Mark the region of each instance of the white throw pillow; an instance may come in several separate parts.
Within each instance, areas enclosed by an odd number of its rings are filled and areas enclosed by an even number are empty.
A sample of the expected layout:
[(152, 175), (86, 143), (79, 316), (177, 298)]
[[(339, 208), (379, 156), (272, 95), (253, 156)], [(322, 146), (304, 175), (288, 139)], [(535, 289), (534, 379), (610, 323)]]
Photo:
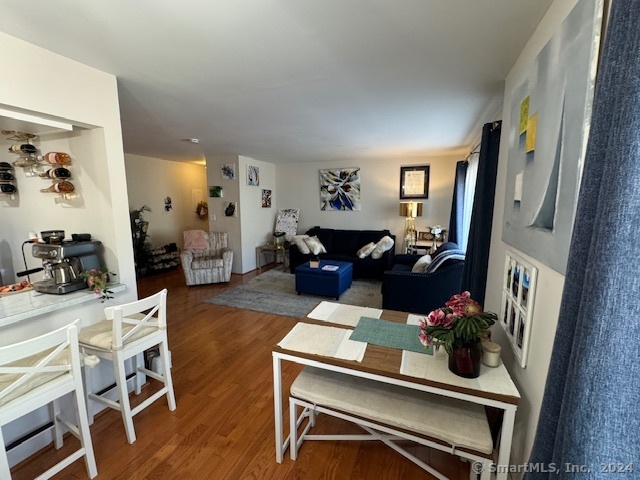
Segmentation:
[(372, 242), (370, 242), (370, 243), (364, 246), (360, 249), (358, 250), (357, 255), (358, 258), (363, 259), (370, 255), (373, 251), (374, 250), (376, 245)]
[(414, 273), (424, 273), (430, 264), (431, 264), (432, 260), (431, 256), (429, 254), (422, 256), (413, 266), (411, 271)]
[(371, 255), (372, 259), (380, 259), (385, 252), (391, 249), (394, 245), (393, 239), (388, 236), (384, 236), (383, 238), (378, 241)]
[(317, 255), (327, 253), (326, 249), (320, 241), (317, 236), (312, 236), (314, 237), (305, 238), (304, 241), (307, 245), (313, 255)]
[(292, 240), (302, 254), (310, 254), (311, 252), (309, 248), (305, 242), (304, 239), (310, 237), (307, 235), (296, 235), (294, 236), (293, 236)]

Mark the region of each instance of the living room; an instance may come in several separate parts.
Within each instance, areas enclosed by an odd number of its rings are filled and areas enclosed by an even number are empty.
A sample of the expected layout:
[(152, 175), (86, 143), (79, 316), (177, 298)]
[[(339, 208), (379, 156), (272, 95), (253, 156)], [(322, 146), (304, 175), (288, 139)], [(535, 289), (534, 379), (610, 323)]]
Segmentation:
[[(276, 213), (281, 208), (300, 208), (299, 234), (314, 226), (350, 229), (390, 229), (400, 240), (404, 236), (405, 218), (398, 216), (400, 167), (426, 165), (430, 167), (429, 198), (423, 201), (423, 215), (417, 219), (417, 226), (448, 225), (456, 162), (465, 158), (477, 145), (483, 123), (502, 118), (503, 134), (498, 170), (484, 309), (499, 313), (503, 304), (505, 255), (514, 248), (504, 240), (504, 203), (513, 194), (514, 184), (508, 170), (509, 134), (518, 124), (511, 107), (521, 85), (540, 52), (579, 1), (556, 0), (540, 10), (540, 25), (526, 39), (499, 82), (505, 81), (499, 101), (469, 123), (467, 140), (453, 152), (387, 152), (385, 158), (371, 158), (366, 152), (300, 161), (262, 157), (251, 151), (233, 156), (222, 150), (207, 154), (207, 146), (192, 145), (195, 154), (184, 163), (151, 154), (142, 155), (139, 148), (123, 149), (118, 98), (129, 93), (118, 90), (115, 77), (1, 32), (0, 50), (15, 67), (15, 74), (1, 79), (0, 104), (25, 115), (28, 123), (69, 122), (74, 125), (73, 133), (60, 133), (39, 142), (40, 151), (71, 151), (86, 158), (78, 169), (82, 198), (46, 203), (6, 200), (1, 254), (3, 279), (7, 269), (13, 274), (21, 266), (15, 249), (33, 228), (56, 228), (61, 221), (73, 232), (90, 231), (105, 244), (107, 263), (127, 290), (116, 295), (116, 302), (127, 302), (169, 287), (169, 336), (178, 406), (172, 413), (161, 400), (136, 418), (137, 444), (127, 445), (118, 413), (100, 413), (92, 430), (100, 474), (105, 478), (142, 477), (172, 478), (179, 474), (201, 479), (216, 474), (226, 478), (391, 478), (419, 476), (422, 471), (381, 445), (304, 445), (296, 462), (275, 463), (273, 441), (271, 349), (296, 323), (293, 319), (209, 305), (204, 300), (256, 277), (255, 246), (271, 240)], [(521, 394), (511, 451), (511, 464), (526, 465), (533, 449), (561, 306), (565, 275), (533, 255), (516, 249), (518, 256), (537, 270), (538, 283), (529, 342), (529, 360), (525, 369), (501, 326), (493, 327), (494, 340), (502, 345), (502, 360)], [(231, 284), (186, 288), (180, 271), (136, 280), (127, 212), (143, 205), (150, 205), (153, 211), (145, 214), (154, 246), (180, 241), (183, 230), (228, 231), (236, 260)], [(318, 169), (360, 167), (363, 206), (360, 212), (321, 212)], [(467, 478), (470, 465), (432, 451), (425, 459), (441, 467), (450, 478)], [(14, 473), (16, 478), (30, 478), (41, 462), (45, 466), (51, 457), (24, 462)], [(74, 309), (74, 317), (100, 317), (104, 306), (97, 302)], [(68, 313), (55, 313), (37, 327), (38, 332), (70, 320)], [(31, 63), (58, 73), (55, 81), (28, 73)], [(260, 167), (260, 186), (246, 185), (247, 165)], [(201, 200), (208, 202), (209, 218), (205, 221), (197, 217), (194, 206)], [(236, 181), (221, 179), (221, 165), (235, 164)], [(271, 209), (261, 207), (262, 189), (271, 189)], [(77, 462), (67, 471), (85, 479), (84, 464)], [(238, 217), (224, 215), (228, 202), (238, 202)], [(298, 370), (290, 367), (284, 371), (285, 385), (292, 381)], [(223, 197), (209, 197), (209, 186), (222, 186)], [(21, 335), (14, 327), (3, 330), (11, 340)], [(20, 178), (21, 192), (30, 192), (33, 186)], [(199, 132), (177, 131), (179, 137), (199, 136)], [(340, 428), (340, 423), (329, 421), (322, 429)], [(246, 420), (254, 409), (260, 412), (253, 423)], [(172, 207), (166, 210), (168, 196)]]
[[(398, 240), (395, 251), (402, 252), (406, 218), (399, 215), (399, 203), (404, 200), (399, 198), (401, 166), (429, 166), (428, 199), (415, 199), (422, 203), (422, 216), (416, 219), (416, 229), (420, 232), (433, 225), (448, 225), (452, 200), (456, 163), (466, 157), (469, 153), (427, 156), (419, 158), (351, 159), (346, 163), (341, 161), (309, 162), (276, 165), (241, 156), (207, 157), (206, 170), (203, 166), (125, 154), (125, 162), (130, 209), (134, 210), (143, 205), (149, 205), (152, 211), (143, 213), (148, 223), (149, 240), (154, 248), (176, 241), (182, 248), (182, 235), (185, 230), (198, 229), (228, 232), (230, 246), (234, 251), (234, 273), (242, 274), (257, 269), (255, 247), (271, 241), (278, 209), (295, 208), (300, 209), (298, 233), (302, 234), (315, 225), (340, 229), (389, 229)], [(360, 168), (360, 211), (321, 211), (319, 169)], [(246, 180), (246, 166), (258, 166), (260, 174), (260, 186), (248, 186)], [(203, 199), (208, 202), (208, 220), (200, 220), (196, 213), (197, 203)], [(222, 179), (221, 167), (227, 164), (235, 165), (237, 172), (234, 180)], [(226, 218), (224, 211), (230, 201), (238, 204), (238, 215)], [(271, 190), (271, 207), (263, 208), (261, 202), (262, 189)], [(222, 197), (209, 197), (209, 186), (222, 186)], [(172, 198), (172, 210), (164, 210), (164, 199), (168, 196)]]

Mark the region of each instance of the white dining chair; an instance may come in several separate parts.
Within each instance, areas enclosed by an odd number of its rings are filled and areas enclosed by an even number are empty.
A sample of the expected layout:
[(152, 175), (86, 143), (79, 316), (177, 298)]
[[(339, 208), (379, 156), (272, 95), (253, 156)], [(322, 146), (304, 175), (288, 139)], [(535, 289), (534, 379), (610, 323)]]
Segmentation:
[[(91, 369), (84, 369), (87, 403), (95, 401), (121, 412), (127, 437), (129, 443), (135, 443), (136, 437), (133, 422), (133, 417), (160, 397), (166, 395), (170, 411), (176, 410), (176, 405), (171, 375), (166, 325), (166, 306), (167, 290), (164, 289), (158, 293), (143, 299), (129, 303), (105, 308), (105, 320), (82, 329), (79, 334), (79, 340), (83, 353), (111, 361), (113, 365), (118, 396), (118, 402), (105, 397), (111, 389), (99, 395), (91, 392)], [(163, 383), (163, 387), (135, 407), (131, 408), (125, 368), (125, 360), (132, 358), (134, 373), (134, 390), (137, 395), (141, 393), (141, 378), (143, 374)], [(159, 351), (163, 373), (159, 374), (138, 365), (138, 355), (155, 346), (159, 346)], [(89, 407), (89, 422), (93, 420), (92, 411)]]
[[(84, 455), (88, 477), (93, 478), (97, 475), (97, 470), (90, 433), (82, 381), (76, 321), (69, 325), (38, 337), (0, 348), (0, 442), (3, 448), (0, 457), (0, 479), (7, 480), (11, 478), (9, 463), (1, 427), (6, 424), (38, 408), (49, 405), (53, 423), (55, 449), (61, 448), (65, 429), (80, 439), (80, 448), (40, 475), (37, 480), (50, 478)], [(73, 392), (77, 423), (73, 424), (61, 416), (58, 399)]]

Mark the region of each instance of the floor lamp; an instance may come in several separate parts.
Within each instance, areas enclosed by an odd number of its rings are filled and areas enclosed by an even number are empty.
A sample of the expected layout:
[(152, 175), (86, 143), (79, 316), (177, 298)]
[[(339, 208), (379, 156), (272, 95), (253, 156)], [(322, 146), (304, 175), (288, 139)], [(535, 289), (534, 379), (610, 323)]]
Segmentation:
[(404, 242), (403, 249), (406, 254), (412, 252), (416, 244), (416, 238), (415, 217), (422, 217), (423, 207), (422, 202), (401, 202), (399, 212), (400, 216), (405, 217), (405, 223)]

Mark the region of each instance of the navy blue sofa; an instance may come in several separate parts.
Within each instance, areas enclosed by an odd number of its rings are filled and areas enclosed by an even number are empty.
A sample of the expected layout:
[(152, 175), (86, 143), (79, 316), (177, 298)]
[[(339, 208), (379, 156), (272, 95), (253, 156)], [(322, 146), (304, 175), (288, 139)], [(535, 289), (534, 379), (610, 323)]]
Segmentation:
[[(390, 234), (389, 230), (347, 230), (313, 227), (305, 233), (310, 236), (317, 236), (326, 249), (328, 253), (319, 255), (320, 260), (331, 260), (349, 262), (353, 264), (353, 278), (382, 278), (385, 271), (392, 268), (395, 251), (395, 245), (388, 251), (384, 253), (380, 259), (374, 259), (369, 256), (363, 259), (358, 258), (356, 254), (358, 250), (370, 242), (376, 243), (386, 235), (390, 237), (395, 241), (395, 236)], [(289, 250), (290, 273), (295, 273), (295, 268), (311, 259), (312, 254), (303, 254), (293, 242)]]
[[(426, 315), (431, 311), (440, 307), (455, 294), (460, 293), (460, 289), (464, 265), (464, 260), (456, 259), (445, 260), (433, 273), (412, 273), (411, 268), (422, 255), (400, 254), (395, 256), (393, 267), (384, 273), (382, 289), (383, 299), (382, 308)], [(438, 254), (449, 251), (458, 250), (458, 245), (452, 242), (447, 242), (439, 247), (432, 257), (435, 262)]]

